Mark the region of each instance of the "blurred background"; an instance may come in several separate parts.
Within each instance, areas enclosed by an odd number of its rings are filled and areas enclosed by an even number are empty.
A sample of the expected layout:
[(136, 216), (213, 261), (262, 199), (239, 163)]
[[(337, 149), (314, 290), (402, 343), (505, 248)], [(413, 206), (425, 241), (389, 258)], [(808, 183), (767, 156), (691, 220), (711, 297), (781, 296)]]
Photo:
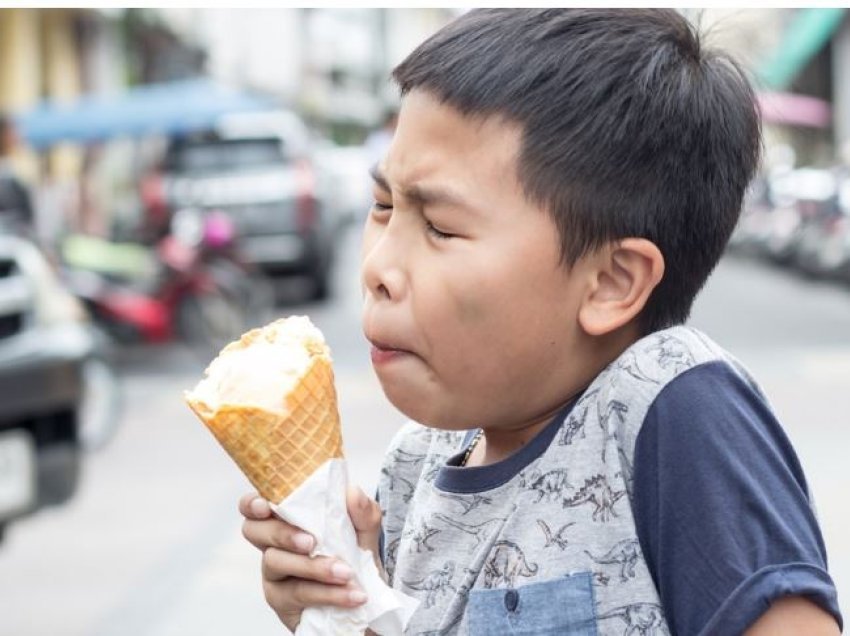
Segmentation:
[[(237, 499), (251, 487), (181, 400), (220, 346), (250, 327), (286, 314), (306, 313), (322, 328), (333, 350), (346, 446), (353, 481), (373, 491), (382, 450), (403, 418), (385, 402), (370, 369), (367, 347), (360, 334), (357, 256), (361, 224), (371, 201), (368, 171), (390, 140), (399, 99), (388, 72), (421, 41), (461, 12), (455, 9), (94, 9), (0, 9), (0, 382), (0, 633), (21, 636), (175, 636), (283, 633), (261, 595), (258, 555), (241, 539)], [(796, 447), (813, 491), (844, 613), (850, 574), (850, 472), (846, 458), (850, 444), (850, 15), (843, 8), (761, 10), (687, 9), (682, 13), (708, 30), (708, 41), (732, 51), (754, 77), (765, 124), (765, 157), (727, 254), (696, 304), (691, 321), (737, 354), (758, 377)]]

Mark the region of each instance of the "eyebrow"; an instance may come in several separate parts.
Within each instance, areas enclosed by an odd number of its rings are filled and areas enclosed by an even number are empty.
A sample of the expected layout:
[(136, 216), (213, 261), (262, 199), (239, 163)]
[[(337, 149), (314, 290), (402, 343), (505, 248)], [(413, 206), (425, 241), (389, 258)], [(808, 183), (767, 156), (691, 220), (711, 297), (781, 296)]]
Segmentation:
[[(442, 188), (430, 188), (414, 185), (402, 190), (402, 196), (422, 205), (428, 205), (441, 204), (468, 209), (472, 209), (461, 196), (448, 189)], [(370, 175), (378, 186), (387, 192), (391, 192), (388, 181), (381, 171), (379, 166), (375, 163), (370, 170)]]

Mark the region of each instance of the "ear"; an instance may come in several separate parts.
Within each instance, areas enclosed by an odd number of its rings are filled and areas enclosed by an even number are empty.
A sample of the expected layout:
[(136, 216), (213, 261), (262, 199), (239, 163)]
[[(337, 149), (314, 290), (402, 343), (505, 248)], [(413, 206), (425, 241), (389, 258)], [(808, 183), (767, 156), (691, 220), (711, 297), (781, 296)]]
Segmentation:
[(599, 336), (610, 333), (632, 321), (643, 309), (651, 293), (663, 277), (665, 267), (664, 258), (657, 246), (649, 240), (638, 238), (626, 238), (600, 250), (596, 255), (596, 266), (592, 273), (591, 284), (579, 312), (579, 324), (588, 335)]

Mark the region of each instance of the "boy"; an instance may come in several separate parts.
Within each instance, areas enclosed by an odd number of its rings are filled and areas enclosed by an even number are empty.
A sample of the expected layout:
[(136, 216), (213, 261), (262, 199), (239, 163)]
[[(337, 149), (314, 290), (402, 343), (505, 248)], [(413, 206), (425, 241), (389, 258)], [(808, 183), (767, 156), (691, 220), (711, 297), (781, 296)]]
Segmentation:
[[(397, 434), (387, 455), (379, 491), (380, 511), (363, 493), (351, 492), (349, 509), (362, 544), (380, 553), (390, 583), (421, 600), (408, 634), (836, 634), (841, 620), (821, 538), (797, 458), (755, 384), (737, 362), (703, 334), (682, 325), (736, 223), (743, 194), (759, 160), (760, 131), (753, 93), (739, 67), (719, 53), (703, 50), (687, 22), (672, 10), (553, 9), (471, 11), (418, 47), (393, 73), (404, 96), (396, 136), (385, 160), (374, 171), (375, 203), (366, 226), (363, 251), (364, 333), (372, 344), (372, 363), (389, 400), (414, 421)], [(246, 539), (262, 550), (265, 598), (287, 626), (294, 629), (305, 605), (353, 606), (363, 600), (345, 563), (307, 558), (313, 539), (269, 515), (266, 503), (248, 495), (240, 502)]]

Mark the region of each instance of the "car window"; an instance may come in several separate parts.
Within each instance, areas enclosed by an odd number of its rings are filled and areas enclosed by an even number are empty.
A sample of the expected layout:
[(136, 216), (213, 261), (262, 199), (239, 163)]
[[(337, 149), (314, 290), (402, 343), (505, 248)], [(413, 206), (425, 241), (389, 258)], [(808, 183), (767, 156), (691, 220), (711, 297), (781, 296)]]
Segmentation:
[(198, 141), (188, 142), (174, 148), (169, 163), (172, 171), (187, 173), (229, 172), (252, 169), (258, 167), (281, 163), (287, 161), (281, 140), (274, 138), (266, 139), (241, 139)]

